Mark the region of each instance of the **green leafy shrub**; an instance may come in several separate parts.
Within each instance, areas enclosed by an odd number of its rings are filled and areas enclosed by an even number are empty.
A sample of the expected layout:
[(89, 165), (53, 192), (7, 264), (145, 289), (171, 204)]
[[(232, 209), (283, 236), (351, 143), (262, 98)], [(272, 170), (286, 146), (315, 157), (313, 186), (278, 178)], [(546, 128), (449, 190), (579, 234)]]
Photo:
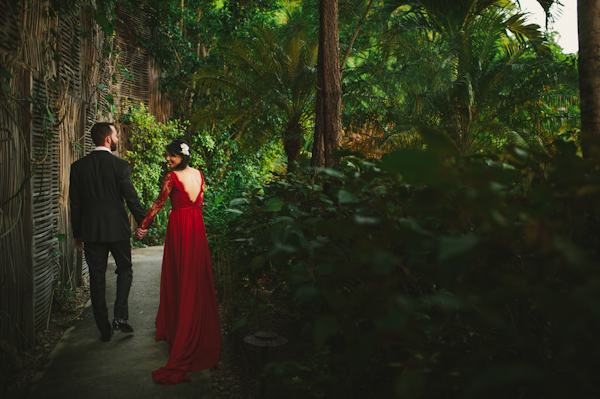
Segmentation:
[[(149, 210), (159, 193), (164, 176), (168, 169), (164, 156), (166, 145), (174, 139), (183, 139), (189, 141), (192, 152), (190, 166), (201, 170), (206, 181), (205, 194), (205, 216), (210, 246), (218, 245), (230, 214), (227, 210), (229, 201), (237, 197), (254, 185), (261, 179), (269, 176), (269, 169), (276, 168), (282, 151), (275, 145), (266, 145), (260, 151), (250, 154), (240, 152), (236, 141), (232, 139), (226, 131), (210, 132), (201, 130), (192, 132), (191, 137), (184, 137), (186, 125), (174, 120), (165, 124), (157, 123), (144, 104), (132, 107), (125, 118), (128, 132), (128, 149), (125, 157), (130, 163), (133, 182), (143, 206)], [(149, 245), (163, 244), (170, 207), (170, 201), (165, 206), (155, 219), (144, 242)]]
[[(139, 196), (142, 205), (145, 209), (149, 209), (159, 194), (164, 175), (167, 169), (164, 155), (166, 146), (171, 140), (182, 137), (184, 128), (177, 121), (169, 122), (166, 125), (155, 121), (154, 116), (150, 115), (144, 104), (132, 108), (127, 116), (128, 146), (125, 157), (130, 163), (133, 184)], [(144, 242), (149, 245), (163, 244), (170, 205), (168, 201), (164, 208), (159, 212), (150, 228)]]
[[(239, 285), (251, 292), (266, 278), (280, 278), (290, 293), (284, 305), (299, 318), (300, 337), (295, 337), (306, 356), (281, 363), (272, 363), (265, 369), (289, 387), (289, 397), (464, 398), (492, 398), (587, 397), (599, 393), (594, 381), (598, 371), (596, 335), (600, 322), (599, 223), (600, 171), (595, 161), (578, 158), (576, 145), (556, 140), (548, 151), (553, 155), (534, 155), (514, 147), (500, 159), (458, 156), (429, 137), (429, 150), (401, 150), (373, 163), (348, 157), (337, 170), (325, 169), (313, 173), (285, 175), (231, 204), (240, 213), (232, 226), (230, 243), (240, 258)], [(247, 301), (236, 308), (242, 324), (261, 312), (248, 310)]]
[(192, 147), (198, 151), (198, 156), (194, 157), (192, 165), (203, 171), (206, 181), (206, 186), (203, 212), (215, 278), (215, 286), (221, 306), (223, 319), (232, 324), (234, 315), (231, 311), (235, 301), (244, 301), (245, 288), (238, 289), (236, 282), (239, 276), (235, 266), (238, 257), (236, 248), (231, 246), (230, 239), (227, 235), (228, 227), (236, 214), (232, 213), (229, 206), (230, 202), (249, 191), (260, 189), (259, 182), (270, 179), (272, 170), (280, 167), (283, 152), (279, 144), (267, 144), (260, 150), (250, 154), (239, 150), (238, 141), (231, 138), (226, 130), (218, 132), (197, 132), (192, 139)]

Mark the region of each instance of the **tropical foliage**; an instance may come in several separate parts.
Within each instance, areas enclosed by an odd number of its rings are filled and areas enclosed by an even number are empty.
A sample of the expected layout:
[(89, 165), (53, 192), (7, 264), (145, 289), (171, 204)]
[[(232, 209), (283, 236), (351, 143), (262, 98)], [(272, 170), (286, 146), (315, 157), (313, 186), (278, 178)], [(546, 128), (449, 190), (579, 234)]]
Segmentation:
[[(340, 54), (344, 55), (342, 89), (344, 141), (341, 164), (334, 169), (293, 169), (300, 155), (309, 154), (316, 95), (316, 2), (282, 4), (267, 1), (261, 12), (231, 13), (239, 3), (200, 5), (194, 14), (174, 3), (165, 4), (164, 36), (151, 46), (172, 63), (165, 70), (165, 86), (179, 97), (180, 119), (193, 122), (158, 127), (140, 108), (132, 118), (131, 162), (136, 174), (152, 176), (155, 192), (165, 168), (157, 155), (168, 138), (185, 137), (193, 145), (193, 165), (204, 171), (208, 184), (205, 212), (223, 320), (234, 341), (242, 331), (260, 326), (276, 307), (290, 326), (298, 356), (267, 364), (262, 374), (290, 397), (521, 398), (588, 396), (597, 394), (593, 376), (597, 374), (594, 333), (599, 326), (597, 287), (600, 277), (595, 267), (598, 261), (598, 164), (580, 157), (577, 61), (567, 56), (508, 0), (408, 1), (350, 1), (340, 5)], [(191, 25), (208, 15), (213, 19), (205, 30)], [(186, 27), (174, 41), (178, 24)], [(238, 29), (222, 21), (240, 21)], [(136, 169), (138, 163), (147, 163), (149, 170)]]
[[(440, 0), (368, 2), (356, 0), (340, 5), (340, 56), (344, 55), (343, 106), (344, 147), (377, 157), (400, 146), (419, 146), (422, 142), (415, 128), (422, 125), (438, 128), (447, 135), (461, 153), (494, 152), (513, 142), (539, 151), (553, 139), (555, 126), (576, 138), (578, 129), (569, 121), (578, 111), (576, 79), (565, 79), (566, 75), (576, 76), (576, 65), (557, 58), (557, 50), (535, 25), (529, 24), (512, 2), (497, 0), (464, 0), (449, 2)], [(283, 142), (290, 169), (299, 153), (308, 154), (312, 139), (315, 93), (318, 20), (317, 2), (262, 2), (258, 4), (195, 2), (155, 2), (144, 0), (144, 8), (157, 32), (147, 44), (164, 67), (164, 87), (176, 101), (178, 118), (192, 120), (194, 126), (224, 130), (248, 152), (255, 151), (265, 142), (275, 138)], [(541, 116), (549, 123), (534, 130), (531, 118)], [(526, 113), (521, 112), (524, 104), (531, 105)]]
[[(508, 143), (518, 142), (522, 145), (540, 149), (540, 140), (535, 133), (524, 127), (531, 124), (513, 116), (525, 102), (541, 105), (540, 96), (548, 98), (558, 92), (557, 77), (566, 69), (564, 61), (555, 59), (537, 25), (528, 25), (524, 16), (510, 8), (499, 8), (493, 1), (483, 2), (464, 1), (452, 3), (436, 1), (421, 1), (419, 5), (398, 7), (390, 19), (383, 40), (386, 44), (375, 51), (368, 51), (356, 57), (357, 66), (348, 73), (345, 103), (354, 105), (345, 114), (350, 137), (369, 132), (377, 137), (380, 148), (388, 149), (400, 146), (420, 145), (422, 139), (414, 134), (417, 126), (424, 125), (437, 128), (444, 132), (462, 154), (495, 151)], [(570, 98), (574, 98), (577, 85), (571, 80)], [(476, 12), (472, 12), (470, 5), (476, 4)]]
[[(127, 150), (125, 157), (129, 162), (134, 186), (140, 198), (140, 202), (145, 209), (149, 209), (158, 196), (165, 171), (165, 163), (164, 159), (165, 147), (171, 140), (182, 136), (182, 127), (176, 121), (170, 122), (166, 125), (156, 122), (153, 116), (149, 115), (145, 106), (142, 104), (131, 109), (130, 113), (123, 117), (128, 126), (128, 137)], [(159, 213), (148, 233), (148, 237), (145, 242), (150, 245), (161, 243), (164, 237), (170, 204), (169, 202)]]
[[(280, 169), (281, 149), (275, 145), (266, 144), (260, 151), (250, 155), (240, 152), (238, 143), (223, 132), (214, 131), (210, 132), (199, 130), (193, 132), (190, 146), (192, 151), (190, 165), (202, 171), (206, 182), (205, 207), (204, 214), (208, 228), (210, 244), (218, 245), (231, 214), (227, 210), (229, 202), (256, 185), (259, 181), (267, 177), (269, 171)], [(175, 139), (185, 139), (186, 126), (175, 121), (164, 124), (158, 123), (143, 104), (131, 108), (130, 113), (122, 118), (127, 125), (128, 141), (125, 157), (130, 163), (135, 188), (144, 207), (149, 210), (158, 195), (164, 175), (168, 169), (164, 157), (166, 144)], [(159, 244), (163, 242), (170, 205), (168, 201), (149, 229), (148, 237), (144, 240), (145, 244)]]
[(222, 52), (223, 60), (219, 60), (216, 65), (208, 64), (196, 72), (192, 80), (201, 87), (215, 91), (224, 91), (222, 100), (196, 112), (193, 120), (199, 124), (213, 124), (219, 121), (232, 127), (232, 135), (247, 143), (262, 144), (275, 136), (280, 138), (288, 159), (288, 168), (293, 165), (302, 147), (302, 139), (308, 134), (309, 122), (314, 112), (314, 97), (315, 93), (317, 44), (305, 31), (296, 15), (287, 15), (287, 25), (279, 27), (258, 26), (251, 30), (246, 38), (229, 40), (223, 43), (226, 50)]
[(140, 44), (149, 47), (163, 69), (162, 82), (163, 89), (175, 103), (175, 116), (187, 120), (192, 109), (203, 103), (196, 101), (204, 96), (191, 85), (189, 78), (197, 68), (205, 64), (204, 58), (210, 54), (219, 52), (222, 47), (217, 45), (222, 39), (239, 37), (248, 25), (273, 19), (277, 7), (275, 1), (269, 0), (247, 3), (236, 1), (216, 2), (212, 0), (167, 1), (159, 0), (139, 0), (130, 2), (130, 7), (137, 8), (148, 16), (148, 26), (154, 30), (150, 37), (139, 37)]
[[(600, 370), (592, 366), (597, 344), (593, 333), (600, 323), (596, 286), (600, 281), (597, 249), (600, 239), (597, 231), (598, 165), (578, 158), (576, 145), (558, 140), (547, 149), (553, 156), (536, 156), (516, 147), (497, 160), (461, 156), (434, 131), (423, 132), (429, 151), (405, 149), (371, 162), (352, 157), (343, 161), (339, 170), (322, 169), (316, 182), (293, 173), (263, 187), (264, 194), (250, 193), (232, 206), (242, 212), (233, 225), (239, 277), (248, 294), (252, 286), (264, 287), (238, 305), (236, 312), (240, 321), (253, 324), (282, 295), (287, 296), (289, 311), (296, 318), (302, 356), (289, 361), (270, 364), (266, 371), (289, 388), (288, 397), (370, 397), (429, 398), (450, 397), (523, 398), (585, 396), (597, 392), (593, 376)], [(264, 296), (265, 281), (272, 281)], [(265, 304), (249, 308), (251, 301)]]

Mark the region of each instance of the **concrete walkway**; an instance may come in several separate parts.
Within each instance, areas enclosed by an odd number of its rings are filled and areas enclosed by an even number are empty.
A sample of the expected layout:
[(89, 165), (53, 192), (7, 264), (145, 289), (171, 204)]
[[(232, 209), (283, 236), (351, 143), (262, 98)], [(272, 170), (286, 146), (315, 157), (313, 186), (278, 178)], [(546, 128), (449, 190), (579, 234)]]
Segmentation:
[[(202, 399), (211, 398), (211, 382), (209, 370), (189, 374), (192, 382), (178, 384), (174, 386), (164, 386), (153, 382), (151, 372), (167, 363), (168, 357), (167, 344), (163, 341), (158, 342), (154, 340), (155, 332), (154, 322), (159, 302), (159, 287), (163, 247), (150, 247), (141, 249), (135, 247), (132, 252), (133, 270), (133, 283), (129, 298), (129, 321), (135, 330), (133, 334), (126, 334), (116, 331), (110, 342), (101, 342), (99, 331), (95, 324), (89, 300), (80, 320), (67, 331), (57, 346), (51, 353), (43, 369), (34, 376), (26, 398), (31, 399), (43, 399), (79, 397), (89, 399), (103, 398), (130, 399), (142, 398), (147, 399), (191, 398)], [(106, 277), (109, 315), (112, 321), (112, 307), (115, 296), (116, 277), (114, 262), (110, 256)]]

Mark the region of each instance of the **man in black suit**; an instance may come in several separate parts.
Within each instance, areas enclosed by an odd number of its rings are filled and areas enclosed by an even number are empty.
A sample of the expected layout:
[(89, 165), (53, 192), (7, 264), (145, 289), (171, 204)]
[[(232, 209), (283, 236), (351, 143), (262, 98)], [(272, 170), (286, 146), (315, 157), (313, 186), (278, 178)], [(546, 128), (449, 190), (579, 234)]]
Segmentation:
[[(112, 154), (117, 148), (118, 139), (116, 129), (112, 123), (95, 123), (90, 132), (93, 141), (96, 146), (95, 150), (71, 165), (69, 193), (73, 234), (75, 246), (80, 251), (84, 251), (90, 274), (90, 291), (93, 313), (103, 341), (110, 341), (114, 329), (129, 333), (134, 331), (128, 323), (128, 297), (132, 280), (131, 246), (130, 242), (131, 232), (130, 224), (124, 204), (124, 199), (137, 224), (146, 216), (132, 183), (128, 162)], [(108, 311), (105, 298), (105, 277), (109, 251), (113, 256), (116, 264), (117, 284), (117, 294), (114, 306), (112, 328), (108, 316)], [(148, 230), (139, 230), (138, 238), (144, 237)]]

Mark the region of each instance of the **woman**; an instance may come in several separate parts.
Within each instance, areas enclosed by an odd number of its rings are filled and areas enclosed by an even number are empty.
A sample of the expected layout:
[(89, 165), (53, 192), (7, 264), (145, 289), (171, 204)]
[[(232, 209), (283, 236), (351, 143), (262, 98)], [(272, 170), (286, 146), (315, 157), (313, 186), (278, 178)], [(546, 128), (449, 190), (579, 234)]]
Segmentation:
[(152, 373), (154, 382), (170, 385), (190, 381), (187, 371), (198, 371), (217, 366), (220, 354), (220, 326), (210, 258), (204, 222), (202, 214), (204, 191), (204, 180), (201, 172), (188, 166), (190, 156), (189, 147), (183, 140), (175, 140), (166, 146), (166, 160), (171, 169), (165, 177), (159, 196), (137, 229), (146, 229), (170, 196), (172, 208), (167, 225), (163, 257), (160, 293), (160, 303), (156, 320), (156, 340), (167, 340), (170, 353), (168, 363)]

